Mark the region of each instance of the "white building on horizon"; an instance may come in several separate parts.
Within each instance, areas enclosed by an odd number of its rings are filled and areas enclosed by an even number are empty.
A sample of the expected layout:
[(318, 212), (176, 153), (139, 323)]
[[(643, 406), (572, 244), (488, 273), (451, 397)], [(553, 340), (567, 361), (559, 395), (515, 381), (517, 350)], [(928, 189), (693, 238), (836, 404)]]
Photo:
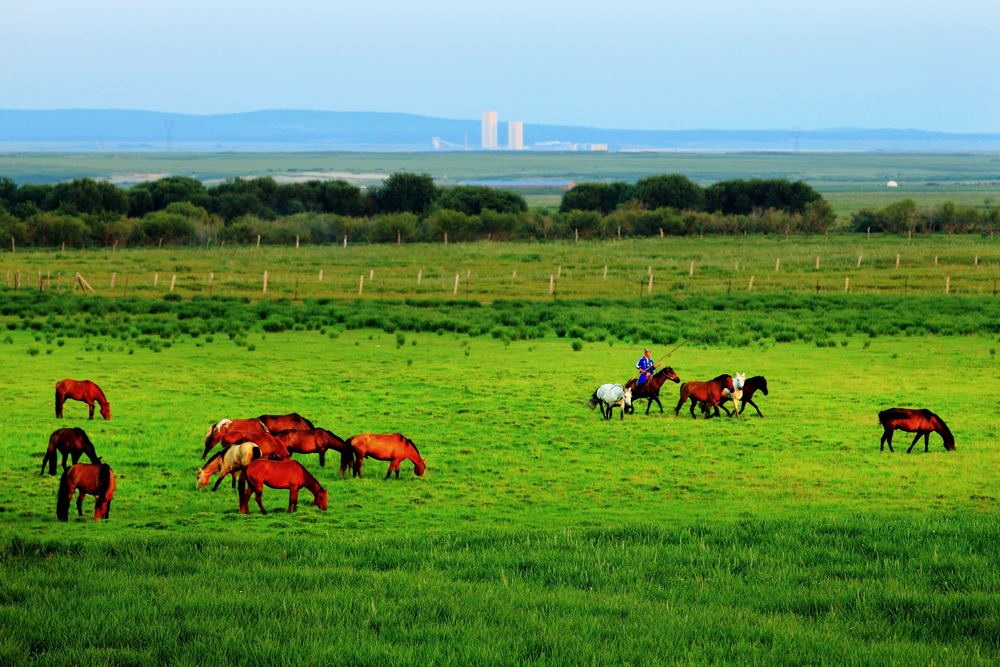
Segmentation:
[(523, 129), (524, 121), (508, 121), (508, 141), (507, 146), (508, 150), (524, 150)]
[(482, 113), (482, 130), (481, 145), (482, 149), (496, 149), (498, 146), (498, 117), (496, 111), (487, 111)]

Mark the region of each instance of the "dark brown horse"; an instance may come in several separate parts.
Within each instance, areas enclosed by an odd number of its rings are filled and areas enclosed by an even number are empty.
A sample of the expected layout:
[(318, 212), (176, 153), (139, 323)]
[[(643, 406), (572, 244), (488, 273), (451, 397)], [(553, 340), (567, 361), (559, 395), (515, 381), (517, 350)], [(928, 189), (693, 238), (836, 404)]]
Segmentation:
[(81, 380), (65, 379), (58, 382), (55, 389), (55, 415), (58, 419), (63, 417), (63, 406), (66, 398), (86, 402), (89, 408), (89, 420), (94, 418), (94, 402), (98, 403), (100, 407), (100, 414), (106, 420), (111, 420), (110, 405), (103, 392), (99, 386), (90, 380)]
[(287, 448), (291, 454), (299, 453), (304, 454), (318, 453), (321, 468), (325, 466), (325, 452), (330, 449), (340, 452), (341, 456), (340, 475), (344, 476), (346, 469), (352, 465), (353, 459), (353, 450), (345, 441), (335, 434), (325, 429), (317, 428), (308, 430), (298, 430), (294, 429), (274, 431), (272, 435)]
[(262, 514), (267, 513), (262, 503), (262, 494), (264, 486), (289, 489), (289, 501), (288, 512), (296, 512), (299, 488), (305, 487), (314, 494), (315, 504), (323, 511), (327, 511), (328, 493), (312, 475), (298, 461), (273, 461), (258, 459), (249, 464), (241, 473), (239, 481), (239, 510), (241, 514), (249, 514), (249, 496), (253, 493)]
[(82, 516), (82, 505), (84, 495), (88, 494), (96, 496), (95, 512), (94, 519), (108, 519), (111, 503), (115, 492), (116, 482), (114, 473), (107, 464), (85, 464), (79, 463), (72, 466), (64, 472), (61, 478), (58, 491), (56, 513), (59, 521), (67, 521), (69, 508), (74, 491), (79, 491), (77, 502), (78, 515)]
[(675, 410), (675, 416), (679, 414), (680, 409), (686, 400), (691, 399), (690, 411), (692, 418), (696, 418), (695, 409), (699, 403), (706, 403), (714, 409), (714, 416), (720, 416), (719, 403), (723, 396), (723, 390), (728, 389), (731, 393), (734, 389), (732, 377), (726, 373), (706, 382), (693, 381), (682, 384), (680, 388), (680, 398)]
[(630, 379), (625, 385), (626, 388), (631, 388), (633, 405), (630, 408), (630, 412), (634, 412), (634, 402), (639, 399), (643, 398), (647, 398), (647, 406), (645, 414), (648, 415), (652, 402), (655, 401), (663, 414), (663, 408), (659, 398), (660, 389), (665, 382), (669, 380), (679, 384), (680, 380), (673, 368), (667, 366), (654, 373), (645, 383), (640, 385), (637, 378)]
[(280, 459), (289, 458), (289, 453), (286, 447), (272, 436), (270, 432), (259, 419), (223, 419), (211, 427), (205, 439), (205, 446), (202, 458), (206, 456), (216, 444), (221, 444), (223, 448), (244, 442), (255, 442), (260, 448), (264, 458)]
[[(754, 407), (760, 417), (764, 417), (759, 408), (752, 398), (757, 391), (761, 391), (764, 396), (768, 396), (768, 388), (766, 380), (763, 376), (754, 376), (746, 380), (743, 386), (743, 392), (739, 409), (739, 414), (742, 415), (747, 404)], [(729, 401), (733, 401), (731, 395), (724, 395), (719, 404), (729, 417), (733, 414), (723, 404)], [(709, 409), (708, 405), (703, 404), (703, 411), (707, 414)]]
[(82, 428), (59, 428), (50, 435), (48, 446), (42, 461), (40, 474), (44, 474), (47, 463), (50, 475), (54, 476), (56, 471), (56, 461), (58, 457), (58, 453), (62, 453), (62, 469), (67, 470), (67, 458), (71, 456), (73, 465), (77, 463), (85, 453), (92, 463), (100, 463), (101, 459), (97, 457), (95, 448)]
[(399, 433), (387, 434), (371, 434), (367, 433), (353, 436), (347, 439), (347, 444), (352, 447), (354, 454), (354, 476), (360, 477), (362, 473), (362, 467), (365, 457), (369, 456), (376, 459), (391, 461), (385, 479), (388, 479), (393, 472), (399, 478), (400, 463), (407, 459), (412, 461), (415, 467), (414, 471), (417, 476), (422, 476), (426, 468), (425, 458), (421, 458), (415, 444), (409, 439)]
[(922, 435), (925, 443), (925, 452), (928, 451), (929, 432), (937, 432), (942, 438), (944, 446), (947, 451), (955, 451), (955, 440), (949, 428), (941, 418), (927, 409), (892, 408), (879, 412), (878, 419), (884, 430), (880, 443), (880, 451), (884, 451), (884, 446), (888, 444), (890, 452), (894, 451), (892, 445), (893, 431), (898, 430), (917, 433), (907, 451), (909, 454)]
[(310, 430), (314, 428), (313, 423), (309, 420), (296, 413), (291, 413), (284, 415), (262, 415), (257, 418), (269, 431), (273, 433), (277, 431), (294, 429), (299, 430)]

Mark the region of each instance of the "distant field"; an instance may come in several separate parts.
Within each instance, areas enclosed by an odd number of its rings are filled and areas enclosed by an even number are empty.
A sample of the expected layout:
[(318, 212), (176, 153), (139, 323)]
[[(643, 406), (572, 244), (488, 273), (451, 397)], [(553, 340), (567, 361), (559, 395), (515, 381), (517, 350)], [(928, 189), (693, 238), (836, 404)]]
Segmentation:
[[(429, 173), (443, 186), (466, 180), (489, 179), (512, 180), (546, 178), (576, 180), (636, 180), (653, 174), (682, 173), (702, 184), (737, 178), (785, 178), (805, 181), (829, 198), (841, 217), (861, 207), (881, 206), (909, 196), (928, 206), (948, 200), (975, 206), (1000, 203), (1000, 154), (764, 153), (526, 153), (443, 152), (439, 153), (243, 153), (208, 154), (196, 153), (56, 153), (4, 154), (0, 160), (0, 174), (21, 183), (44, 183), (83, 177), (110, 178), (125, 181), (171, 174), (210, 180), (252, 176), (297, 177), (325, 172), (368, 186), (380, 183), (378, 176), (400, 171)], [(557, 207), (558, 193), (526, 191), (532, 206)], [(887, 181), (896, 180), (901, 187), (891, 191), (884, 188)]]

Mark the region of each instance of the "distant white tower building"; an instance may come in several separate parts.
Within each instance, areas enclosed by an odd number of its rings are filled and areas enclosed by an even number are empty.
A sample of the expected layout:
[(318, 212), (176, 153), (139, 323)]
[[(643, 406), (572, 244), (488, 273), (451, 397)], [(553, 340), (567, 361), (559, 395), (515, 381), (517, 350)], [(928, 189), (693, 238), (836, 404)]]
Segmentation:
[(507, 148), (510, 150), (524, 150), (523, 135), (523, 121), (508, 121), (508, 143)]
[(484, 149), (496, 149), (498, 146), (498, 120), (496, 111), (487, 111), (482, 113), (482, 136), (481, 147)]

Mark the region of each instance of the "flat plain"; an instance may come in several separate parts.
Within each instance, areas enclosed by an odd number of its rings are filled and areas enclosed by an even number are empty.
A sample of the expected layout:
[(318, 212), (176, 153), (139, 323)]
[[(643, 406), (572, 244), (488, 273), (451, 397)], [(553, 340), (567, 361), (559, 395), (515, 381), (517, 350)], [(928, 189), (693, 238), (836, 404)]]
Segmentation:
[[(6, 381), (4, 481), (0, 493), (0, 662), (128, 664), (229, 662), (382, 664), (755, 662), (776, 664), (877, 662), (995, 664), (1000, 657), (998, 399), (988, 391), (997, 373), (996, 244), (987, 238), (698, 240), (285, 249), (232, 248), (3, 253), (4, 271), (57, 272), (64, 278), (48, 290), (4, 288), (0, 323), (0, 360)], [(429, 467), (419, 479), (405, 463), (400, 480), (381, 480), (386, 464), (369, 460), (362, 479), (343, 479), (312, 457), (298, 457), (330, 491), (329, 512), (320, 512), (304, 492), (296, 514), (285, 513), (286, 492), (265, 490), (268, 515), (240, 516), (228, 481), (215, 493), (193, 488), (205, 431), (218, 418), (297, 411), (339, 434), (400, 431), (415, 440)], [(707, 420), (673, 415), (678, 385), (665, 389), (664, 408), (604, 422), (584, 404), (597, 384), (628, 379), (643, 346), (651, 346), (685, 381), (740, 371), (767, 377), (771, 393), (756, 399), (765, 416)], [(120, 480), (109, 522), (54, 520), (56, 478), (37, 474), (49, 432), (69, 425), (84, 427)], [(958, 450), (945, 452), (938, 437), (906, 454), (911, 437), (897, 433), (895, 454), (879, 450), (878, 410), (898, 405), (931, 408), (948, 422)], [(106, 388), (113, 420), (87, 422), (84, 404), (68, 403), (63, 421), (52, 417), (53, 384), (63, 377), (89, 377)], [(164, 275), (204, 276), (217, 271), (214, 294), (181, 279), (171, 295)], [(865, 242), (859, 288), (844, 295), (843, 278)], [(86, 274), (99, 294), (75, 294), (66, 285), (76, 270)], [(109, 285), (114, 267), (133, 278), (128, 297)], [(383, 287), (357, 297), (357, 280), (373, 271)], [(745, 270), (769, 276), (758, 293), (745, 291)], [(257, 291), (266, 265), (279, 276), (267, 297)], [(319, 267), (333, 283), (305, 293), (305, 275), (317, 280)], [(650, 262), (654, 267), (654, 295), (639, 293)], [(425, 265), (437, 281), (417, 288), (415, 272)], [(508, 280), (514, 268), (531, 276), (530, 290)], [(157, 288), (137, 285), (155, 271), (161, 273)], [(549, 275), (560, 272), (557, 294), (548, 295)], [(947, 270), (960, 291), (942, 293)], [(604, 263), (618, 288), (602, 288)], [(456, 272), (465, 291), (451, 295)]]

